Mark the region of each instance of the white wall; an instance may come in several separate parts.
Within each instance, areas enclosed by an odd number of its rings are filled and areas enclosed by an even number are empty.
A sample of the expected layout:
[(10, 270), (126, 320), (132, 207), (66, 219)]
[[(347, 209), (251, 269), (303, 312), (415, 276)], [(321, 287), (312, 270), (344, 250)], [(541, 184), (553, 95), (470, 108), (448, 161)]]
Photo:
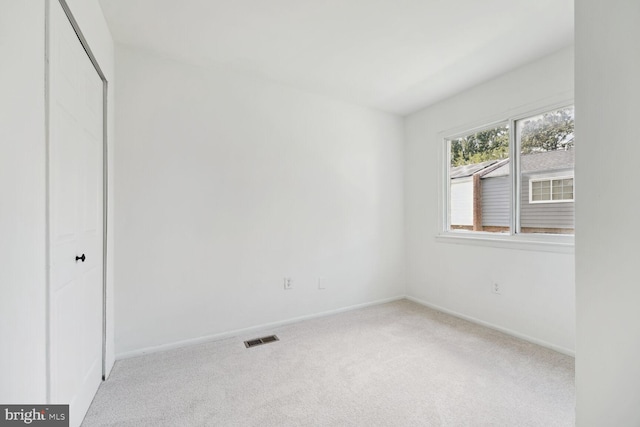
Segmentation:
[[(508, 117), (513, 112), (522, 112), (562, 98), (571, 99), (573, 88), (573, 49), (567, 48), (555, 54), (511, 72), (412, 115), (406, 118), (405, 167), (405, 213), (408, 295), (434, 306), (489, 324), (567, 353), (573, 353), (575, 346), (574, 254), (462, 244), (454, 244), (437, 241), (435, 236), (439, 233), (439, 190), (442, 180), (439, 175), (442, 168), (442, 132), (485, 124)], [(491, 283), (498, 281), (502, 289), (502, 295), (491, 294)]]
[[(163, 59), (132, 48), (118, 46), (116, 56), (118, 88), (116, 171), (117, 198), (116, 215), (116, 348), (121, 356), (160, 346), (403, 295), (404, 288), (402, 120), (396, 117), (219, 70), (207, 70)], [(283, 276), (292, 276), (294, 289), (283, 291)], [(317, 277), (325, 278), (327, 290), (317, 290)]]
[[(45, 1), (2, 0), (0, 15), (0, 56), (4, 59), (0, 68), (0, 195), (0, 256), (2, 260), (0, 271), (0, 343), (0, 403), (45, 403), (47, 398), (47, 359), (46, 338), (47, 318), (46, 295), (46, 174), (45, 105)], [(113, 61), (112, 42), (97, 1), (69, 1), (71, 8), (108, 77), (113, 77)], [(113, 338), (111, 338), (108, 354), (111, 366), (113, 362)], [(110, 127), (113, 136), (113, 121)], [(111, 264), (109, 271), (113, 277)]]
[(0, 111), (0, 229), (0, 388), (0, 403), (46, 402), (46, 343), (45, 194), (45, 118), (44, 101), (45, 1), (2, 0), (0, 15)]
[(577, 426), (640, 426), (640, 308), (640, 284), (638, 279), (640, 191), (637, 174), (640, 155), (640, 144), (638, 140), (638, 118), (640, 114), (640, 51), (637, 44), (640, 39), (640, 2), (633, 0), (581, 0), (576, 2), (576, 136), (581, 145), (576, 151), (576, 179), (577, 185), (576, 220), (577, 347), (576, 354)]

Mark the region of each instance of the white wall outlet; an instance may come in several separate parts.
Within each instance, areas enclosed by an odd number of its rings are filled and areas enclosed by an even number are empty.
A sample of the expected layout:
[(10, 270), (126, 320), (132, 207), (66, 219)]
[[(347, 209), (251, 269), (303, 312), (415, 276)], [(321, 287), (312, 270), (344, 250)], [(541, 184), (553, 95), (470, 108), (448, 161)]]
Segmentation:
[(502, 287), (496, 282), (494, 282), (491, 289), (493, 294), (501, 294), (502, 290)]
[(319, 277), (317, 282), (318, 284), (318, 289), (321, 290), (327, 289), (326, 288), (326, 279)]
[(293, 288), (292, 280), (293, 279), (289, 277), (285, 277), (284, 280), (284, 288), (285, 290), (289, 290)]

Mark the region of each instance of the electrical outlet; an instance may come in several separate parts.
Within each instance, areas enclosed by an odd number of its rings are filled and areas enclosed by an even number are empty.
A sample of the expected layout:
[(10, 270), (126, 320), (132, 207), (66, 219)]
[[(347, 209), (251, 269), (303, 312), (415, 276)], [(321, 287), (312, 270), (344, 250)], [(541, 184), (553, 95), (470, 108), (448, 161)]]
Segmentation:
[(501, 286), (496, 282), (495, 281), (492, 285), (492, 293), (497, 294), (501, 294), (502, 290)]
[(323, 290), (326, 289), (326, 281), (324, 278), (320, 277), (319, 277), (317, 282), (318, 284), (318, 288), (319, 290)]
[(284, 280), (284, 288), (285, 290), (289, 290), (293, 288), (292, 279), (289, 277), (285, 277)]

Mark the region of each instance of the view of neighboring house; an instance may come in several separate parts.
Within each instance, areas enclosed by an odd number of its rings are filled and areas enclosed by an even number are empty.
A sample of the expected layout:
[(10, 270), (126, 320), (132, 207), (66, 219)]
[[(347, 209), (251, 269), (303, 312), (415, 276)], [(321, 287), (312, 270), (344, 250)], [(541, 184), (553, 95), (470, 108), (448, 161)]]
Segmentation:
[[(574, 148), (566, 150), (540, 152), (521, 156), (521, 191), (520, 224), (522, 233), (574, 234)], [(509, 158), (450, 168), (450, 219), (451, 229), (464, 229), (477, 231), (508, 232), (510, 224), (510, 169)]]
[[(450, 168), (450, 206), (451, 218), (450, 223), (452, 229), (463, 229), (476, 230), (483, 224), (479, 221), (481, 217), (481, 213), (474, 213), (474, 206), (476, 211), (481, 204), (479, 198), (482, 191), (478, 188), (480, 179), (483, 173), (489, 173), (504, 164), (509, 160), (491, 160), (480, 163), (470, 164)], [(477, 220), (474, 229), (474, 218)]]

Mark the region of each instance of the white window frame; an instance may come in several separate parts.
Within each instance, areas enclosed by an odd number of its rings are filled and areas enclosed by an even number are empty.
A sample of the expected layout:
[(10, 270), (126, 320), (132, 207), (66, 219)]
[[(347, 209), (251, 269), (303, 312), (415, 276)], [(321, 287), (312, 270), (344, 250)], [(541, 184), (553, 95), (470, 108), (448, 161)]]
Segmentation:
[[(556, 177), (536, 178), (529, 178), (529, 204), (544, 204), (567, 203), (573, 203), (575, 200), (575, 181), (574, 176), (560, 176)], [(553, 188), (552, 182), (555, 181), (563, 180), (565, 179), (571, 179), (573, 184), (574, 189), (572, 199), (553, 199)], [(537, 182), (543, 182), (548, 180), (550, 183), (550, 194), (552, 199), (548, 200), (543, 200), (533, 201), (533, 189), (532, 183)]]
[(487, 124), (462, 132), (444, 138), (445, 152), (445, 165), (446, 183), (445, 187), (446, 203), (446, 209), (444, 216), (445, 231), (467, 233), (480, 233), (461, 230), (451, 230), (451, 215), (449, 214), (451, 211), (451, 190), (449, 173), (450, 175), (451, 153), (451, 142), (457, 139), (491, 129), (494, 129), (503, 126), (509, 126), (510, 140), (511, 142), (512, 125), (514, 125), (507, 120), (500, 121)]
[[(527, 250), (566, 253), (574, 253), (574, 235), (562, 234), (520, 233), (521, 188), (520, 154), (521, 150), (520, 142), (516, 137), (516, 125), (518, 121), (530, 118), (547, 112), (575, 106), (572, 96), (564, 98), (559, 97), (557, 102), (551, 102), (531, 104), (510, 111), (502, 115), (444, 131), (438, 134), (441, 141), (441, 158), (439, 174), (439, 182), (440, 196), (438, 202), (440, 213), (438, 217), (439, 231), (436, 236), (437, 242), (470, 245), (475, 245)], [(509, 149), (511, 186), (510, 221), (509, 232), (502, 233), (450, 229), (450, 159), (450, 141), (488, 129), (497, 127), (505, 124), (509, 125), (510, 141)]]

